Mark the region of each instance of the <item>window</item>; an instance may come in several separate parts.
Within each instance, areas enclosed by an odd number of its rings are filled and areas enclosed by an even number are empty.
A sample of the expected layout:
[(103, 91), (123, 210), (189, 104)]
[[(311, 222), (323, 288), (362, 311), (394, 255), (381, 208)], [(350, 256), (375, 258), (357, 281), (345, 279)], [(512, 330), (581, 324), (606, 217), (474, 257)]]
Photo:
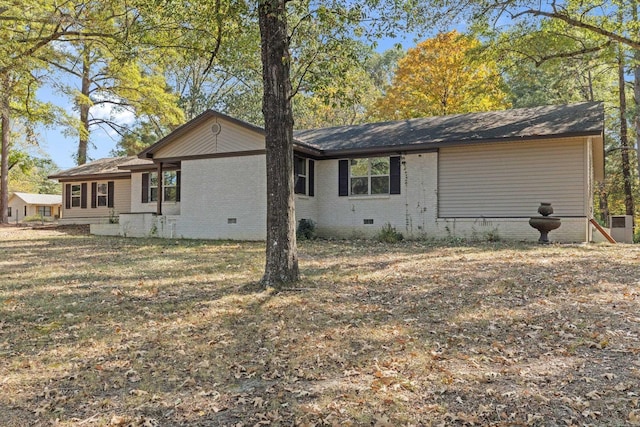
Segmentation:
[(388, 157), (377, 157), (379, 158), (359, 159), (350, 159), (350, 193), (353, 195), (366, 195), (389, 194), (390, 182), (390, 161)]
[(8, 207), (8, 217), (12, 217), (12, 207)]
[(314, 160), (302, 158), (303, 157), (294, 156), (294, 193), (303, 195), (314, 196), (314, 167), (315, 163)]
[(38, 206), (37, 208), (37, 212), (39, 216), (44, 217), (48, 217), (52, 216), (51, 207), (49, 206)]
[(71, 207), (80, 207), (81, 205), (81, 185), (77, 184), (73, 185), (71, 185)]
[(400, 156), (393, 156), (389, 157), (380, 157), (356, 159), (343, 159), (338, 161), (338, 196), (344, 196), (378, 195), (382, 194), (397, 195), (401, 194), (401, 168), (402, 162)]
[(152, 172), (150, 173), (149, 174), (149, 188), (148, 201), (151, 202), (157, 202), (158, 198), (158, 181), (157, 172)]
[(99, 207), (103, 207), (107, 206), (108, 198), (108, 187), (107, 183), (98, 183), (96, 188), (97, 206)]
[(107, 207), (112, 208), (114, 207), (114, 194), (115, 186), (114, 181), (109, 181), (100, 183), (96, 182), (91, 183), (91, 191), (92, 195), (91, 202), (91, 208)]
[(177, 200), (177, 171), (167, 171), (163, 173), (163, 201), (176, 202)]
[[(163, 171), (162, 190), (162, 200), (166, 202), (180, 202), (180, 171)], [(158, 202), (158, 191), (159, 185), (157, 172), (150, 172), (142, 174), (142, 203)]]
[(307, 174), (306, 159), (300, 157), (294, 156), (294, 192), (297, 194), (307, 194)]

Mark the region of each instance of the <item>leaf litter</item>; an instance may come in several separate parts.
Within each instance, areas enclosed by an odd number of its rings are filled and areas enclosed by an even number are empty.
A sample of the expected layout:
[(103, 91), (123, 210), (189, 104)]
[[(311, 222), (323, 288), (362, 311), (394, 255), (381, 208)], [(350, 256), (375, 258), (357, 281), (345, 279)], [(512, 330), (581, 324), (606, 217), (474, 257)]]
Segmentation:
[(640, 248), (630, 245), (536, 245), (507, 243), (473, 244), (421, 241), (387, 245), (366, 241), (314, 241), (300, 243), (301, 280), (294, 288), (279, 292), (257, 289), (263, 266), (263, 244), (93, 237), (67, 231), (2, 228), (0, 232), (0, 409), (5, 425), (126, 426), (397, 425), (537, 426), (640, 425)]

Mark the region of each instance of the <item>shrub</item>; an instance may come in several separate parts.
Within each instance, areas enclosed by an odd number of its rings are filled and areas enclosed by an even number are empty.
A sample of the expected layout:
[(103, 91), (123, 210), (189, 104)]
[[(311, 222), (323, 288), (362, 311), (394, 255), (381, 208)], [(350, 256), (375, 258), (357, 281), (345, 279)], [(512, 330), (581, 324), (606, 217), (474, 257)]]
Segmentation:
[(313, 220), (307, 219), (300, 219), (296, 232), (296, 236), (298, 240), (313, 240), (316, 236), (316, 226)]
[(32, 216), (28, 216), (22, 219), (22, 221), (26, 223), (31, 222), (52, 222), (54, 218), (49, 217), (45, 217), (38, 215), (34, 215)]
[(390, 223), (386, 223), (382, 228), (378, 234), (377, 238), (380, 242), (389, 243), (396, 243), (403, 240), (403, 235), (399, 232), (397, 232), (395, 228)]

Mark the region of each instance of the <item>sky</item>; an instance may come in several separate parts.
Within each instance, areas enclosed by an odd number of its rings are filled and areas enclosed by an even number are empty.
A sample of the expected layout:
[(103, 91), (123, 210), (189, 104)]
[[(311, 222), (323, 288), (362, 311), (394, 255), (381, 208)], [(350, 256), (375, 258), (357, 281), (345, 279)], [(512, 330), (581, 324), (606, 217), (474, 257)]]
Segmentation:
[[(50, 128), (39, 128), (40, 146), (38, 151), (33, 154), (40, 157), (49, 156), (61, 171), (76, 166), (74, 158), (78, 144), (78, 136), (65, 135), (65, 129), (61, 126)], [(112, 153), (120, 137), (111, 129), (106, 130), (93, 127), (91, 134), (88, 155), (89, 160), (95, 160), (108, 157), (113, 157)], [(73, 113), (73, 106), (69, 98), (56, 92), (51, 86), (44, 86), (37, 92), (40, 100), (49, 102), (68, 111)], [(116, 114), (107, 108), (92, 107), (91, 113), (94, 117), (107, 118), (114, 113), (118, 123), (122, 125), (132, 125), (135, 121), (134, 115), (129, 112), (120, 112)], [(415, 46), (414, 35), (405, 35), (392, 39), (386, 39), (378, 42), (377, 50), (381, 52), (390, 48), (399, 43), (406, 49)], [(77, 80), (69, 81), (68, 84), (75, 87), (79, 90), (81, 81)], [(68, 78), (62, 75), (54, 77), (61, 79)]]

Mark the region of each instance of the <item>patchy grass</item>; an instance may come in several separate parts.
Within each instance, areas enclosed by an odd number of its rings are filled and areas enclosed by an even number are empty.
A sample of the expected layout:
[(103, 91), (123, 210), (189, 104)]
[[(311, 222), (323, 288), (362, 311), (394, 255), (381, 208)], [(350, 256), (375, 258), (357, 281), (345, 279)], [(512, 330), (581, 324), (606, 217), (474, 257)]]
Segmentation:
[(263, 243), (248, 243), (102, 238), (64, 231), (0, 227), (0, 423), (10, 426), (39, 425), (79, 426), (348, 425), (398, 426), (403, 425), (581, 425), (640, 425), (640, 248), (628, 245), (607, 246), (482, 244), (451, 246), (412, 241), (389, 245), (372, 242), (302, 242), (300, 252), (302, 279), (297, 288), (279, 293), (255, 290), (263, 268)]

